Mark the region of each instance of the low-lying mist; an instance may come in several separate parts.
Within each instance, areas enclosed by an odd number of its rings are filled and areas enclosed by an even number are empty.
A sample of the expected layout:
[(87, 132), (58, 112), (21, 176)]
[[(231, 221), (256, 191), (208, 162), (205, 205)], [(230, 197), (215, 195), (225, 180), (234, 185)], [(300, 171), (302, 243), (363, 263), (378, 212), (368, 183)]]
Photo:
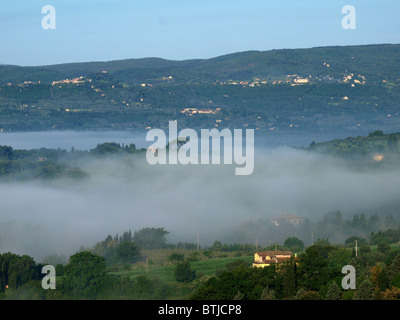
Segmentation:
[(254, 173), (249, 176), (235, 176), (234, 165), (149, 165), (144, 156), (118, 156), (82, 160), (79, 164), (82, 170), (88, 173), (89, 177), (81, 180), (59, 179), (49, 182), (0, 182), (0, 253), (9, 251), (19, 254), (29, 254), (39, 261), (50, 254), (62, 254), (68, 256), (77, 251), (81, 245), (89, 247), (111, 235), (130, 230), (134, 231), (146, 227), (162, 227), (171, 232), (166, 238), (170, 244), (180, 241), (195, 242), (198, 231), (201, 246), (211, 245), (216, 239), (225, 242), (242, 242), (241, 238), (235, 232), (241, 223), (251, 220), (266, 219), (285, 214), (291, 214), (318, 220), (327, 212), (340, 210), (344, 215), (358, 213), (373, 213), (376, 208), (398, 200), (400, 187), (400, 168), (381, 170), (361, 169), (356, 171), (341, 160), (288, 148), (256, 150)]

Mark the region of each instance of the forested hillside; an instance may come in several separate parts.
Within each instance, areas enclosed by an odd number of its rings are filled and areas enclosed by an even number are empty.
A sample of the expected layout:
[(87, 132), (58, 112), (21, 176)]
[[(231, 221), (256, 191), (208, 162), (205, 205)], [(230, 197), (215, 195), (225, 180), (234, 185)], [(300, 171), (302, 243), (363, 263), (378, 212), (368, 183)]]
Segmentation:
[(366, 46), (328, 47), (304, 49), (241, 52), (209, 59), (198, 60), (171, 61), (158, 58), (134, 59), (105, 62), (76, 63), (36, 67), (0, 66), (0, 130), (7, 131), (55, 130), (72, 129), (142, 129), (167, 126), (169, 120), (178, 120), (183, 126), (199, 128), (210, 127), (252, 128), (263, 131), (292, 131), (323, 132), (345, 130), (349, 132), (370, 132), (378, 126), (386, 131), (397, 131), (400, 94), (400, 76), (396, 67), (400, 61), (400, 45), (370, 45)]

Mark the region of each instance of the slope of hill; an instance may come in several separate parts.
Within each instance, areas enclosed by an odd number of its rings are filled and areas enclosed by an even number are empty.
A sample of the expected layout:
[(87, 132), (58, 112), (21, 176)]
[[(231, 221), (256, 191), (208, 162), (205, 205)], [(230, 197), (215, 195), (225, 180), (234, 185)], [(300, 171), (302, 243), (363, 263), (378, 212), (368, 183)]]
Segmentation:
[(164, 76), (167, 71), (171, 76), (183, 69), (188, 73), (188, 78), (198, 81), (229, 80), (250, 80), (255, 77), (278, 77), (296, 74), (303, 76), (321, 76), (328, 75), (340, 78), (344, 73), (364, 74), (370, 81), (383, 79), (396, 80), (399, 76), (398, 72), (392, 67), (400, 65), (400, 45), (394, 44), (379, 45), (321, 47), (306, 49), (285, 49), (266, 51), (249, 51), (224, 55), (219, 57), (208, 59), (200, 59), (177, 61), (154, 58), (131, 59), (102, 62), (72, 63), (37, 67), (0, 66), (0, 83), (12, 82), (10, 76), (19, 82), (28, 81), (36, 81), (42, 78), (42, 82), (58, 80), (69, 77), (85, 76), (107, 70), (111, 75), (120, 76), (123, 81), (135, 82), (135, 77), (123, 77), (139, 69), (151, 78), (154, 72), (160, 72), (159, 76)]
[(362, 159), (381, 164), (389, 162), (398, 166), (398, 162), (400, 158), (400, 132), (397, 133), (385, 134), (380, 130), (373, 131), (366, 136), (348, 137), (344, 139), (337, 139), (325, 142), (317, 143), (313, 141), (307, 150), (320, 153), (328, 154), (348, 159), (355, 159), (357, 160)]
[(400, 111), (400, 77), (398, 67), (400, 63), (400, 45), (377, 45), (274, 50), (268, 51), (249, 51), (230, 54), (210, 59), (201, 59), (174, 61), (157, 58), (131, 59), (105, 62), (74, 63), (36, 67), (0, 66), (0, 130), (7, 131), (65, 129), (126, 129), (167, 126), (169, 120), (175, 119), (189, 127), (220, 127), (252, 128), (269, 131), (302, 130), (314, 132), (340, 130), (364, 133), (380, 128), (386, 131), (400, 131), (397, 118)]

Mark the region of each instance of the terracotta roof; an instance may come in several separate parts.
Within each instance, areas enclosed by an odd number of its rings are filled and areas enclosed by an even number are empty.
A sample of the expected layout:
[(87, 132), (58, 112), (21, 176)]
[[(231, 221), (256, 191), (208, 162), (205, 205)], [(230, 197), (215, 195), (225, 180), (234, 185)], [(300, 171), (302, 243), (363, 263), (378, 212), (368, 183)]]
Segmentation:
[(279, 262), (287, 261), (291, 259), (288, 257), (284, 257), (282, 258), (276, 258), (278, 261)]
[(264, 252), (255, 252), (260, 256), (268, 256), (266, 255), (270, 256), (283, 255), (290, 255), (291, 257), (292, 253), (291, 251), (266, 251)]
[(269, 264), (276, 263), (276, 261), (274, 260), (266, 259), (264, 260), (263, 258), (262, 262), (258, 262), (256, 263), (265, 264)]

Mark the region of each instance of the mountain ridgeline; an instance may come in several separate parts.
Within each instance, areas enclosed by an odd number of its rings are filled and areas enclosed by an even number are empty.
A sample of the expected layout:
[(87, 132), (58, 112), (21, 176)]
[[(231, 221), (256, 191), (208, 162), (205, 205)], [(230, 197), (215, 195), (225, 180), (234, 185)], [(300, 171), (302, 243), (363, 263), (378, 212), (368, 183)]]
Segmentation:
[(386, 131), (397, 131), (400, 91), (400, 77), (398, 67), (400, 60), (400, 45), (388, 44), (382, 45), (323, 47), (307, 49), (288, 49), (265, 51), (249, 51), (231, 54), (209, 59), (174, 61), (157, 58), (132, 59), (104, 62), (72, 63), (47, 66), (27, 67), (0, 65), (0, 130), (7, 131), (114, 129), (142, 129), (168, 126), (168, 120), (177, 120), (187, 127), (223, 127), (250, 128), (269, 131), (296, 131), (319, 132), (337, 130), (365, 133), (375, 130), (377, 125)]
[(24, 67), (0, 65), (0, 83), (5, 84), (9, 82), (38, 81), (45, 83), (94, 74), (106, 71), (115, 79), (132, 84), (141, 84), (154, 78), (172, 75), (176, 82), (183, 84), (189, 82), (207, 83), (217, 81), (241, 80), (248, 81), (258, 77), (268, 79), (274, 77), (285, 77), (292, 74), (297, 74), (303, 76), (331, 76), (339, 78), (344, 72), (360, 74), (364, 74), (370, 81), (391, 80), (397, 80), (399, 76), (398, 71), (391, 66), (400, 64), (400, 45), (389, 45), (383, 45), (320, 47), (308, 49), (286, 49), (266, 51), (251, 51), (229, 54), (214, 58), (177, 61), (154, 58), (131, 59), (102, 62), (72, 63), (34, 67)]

